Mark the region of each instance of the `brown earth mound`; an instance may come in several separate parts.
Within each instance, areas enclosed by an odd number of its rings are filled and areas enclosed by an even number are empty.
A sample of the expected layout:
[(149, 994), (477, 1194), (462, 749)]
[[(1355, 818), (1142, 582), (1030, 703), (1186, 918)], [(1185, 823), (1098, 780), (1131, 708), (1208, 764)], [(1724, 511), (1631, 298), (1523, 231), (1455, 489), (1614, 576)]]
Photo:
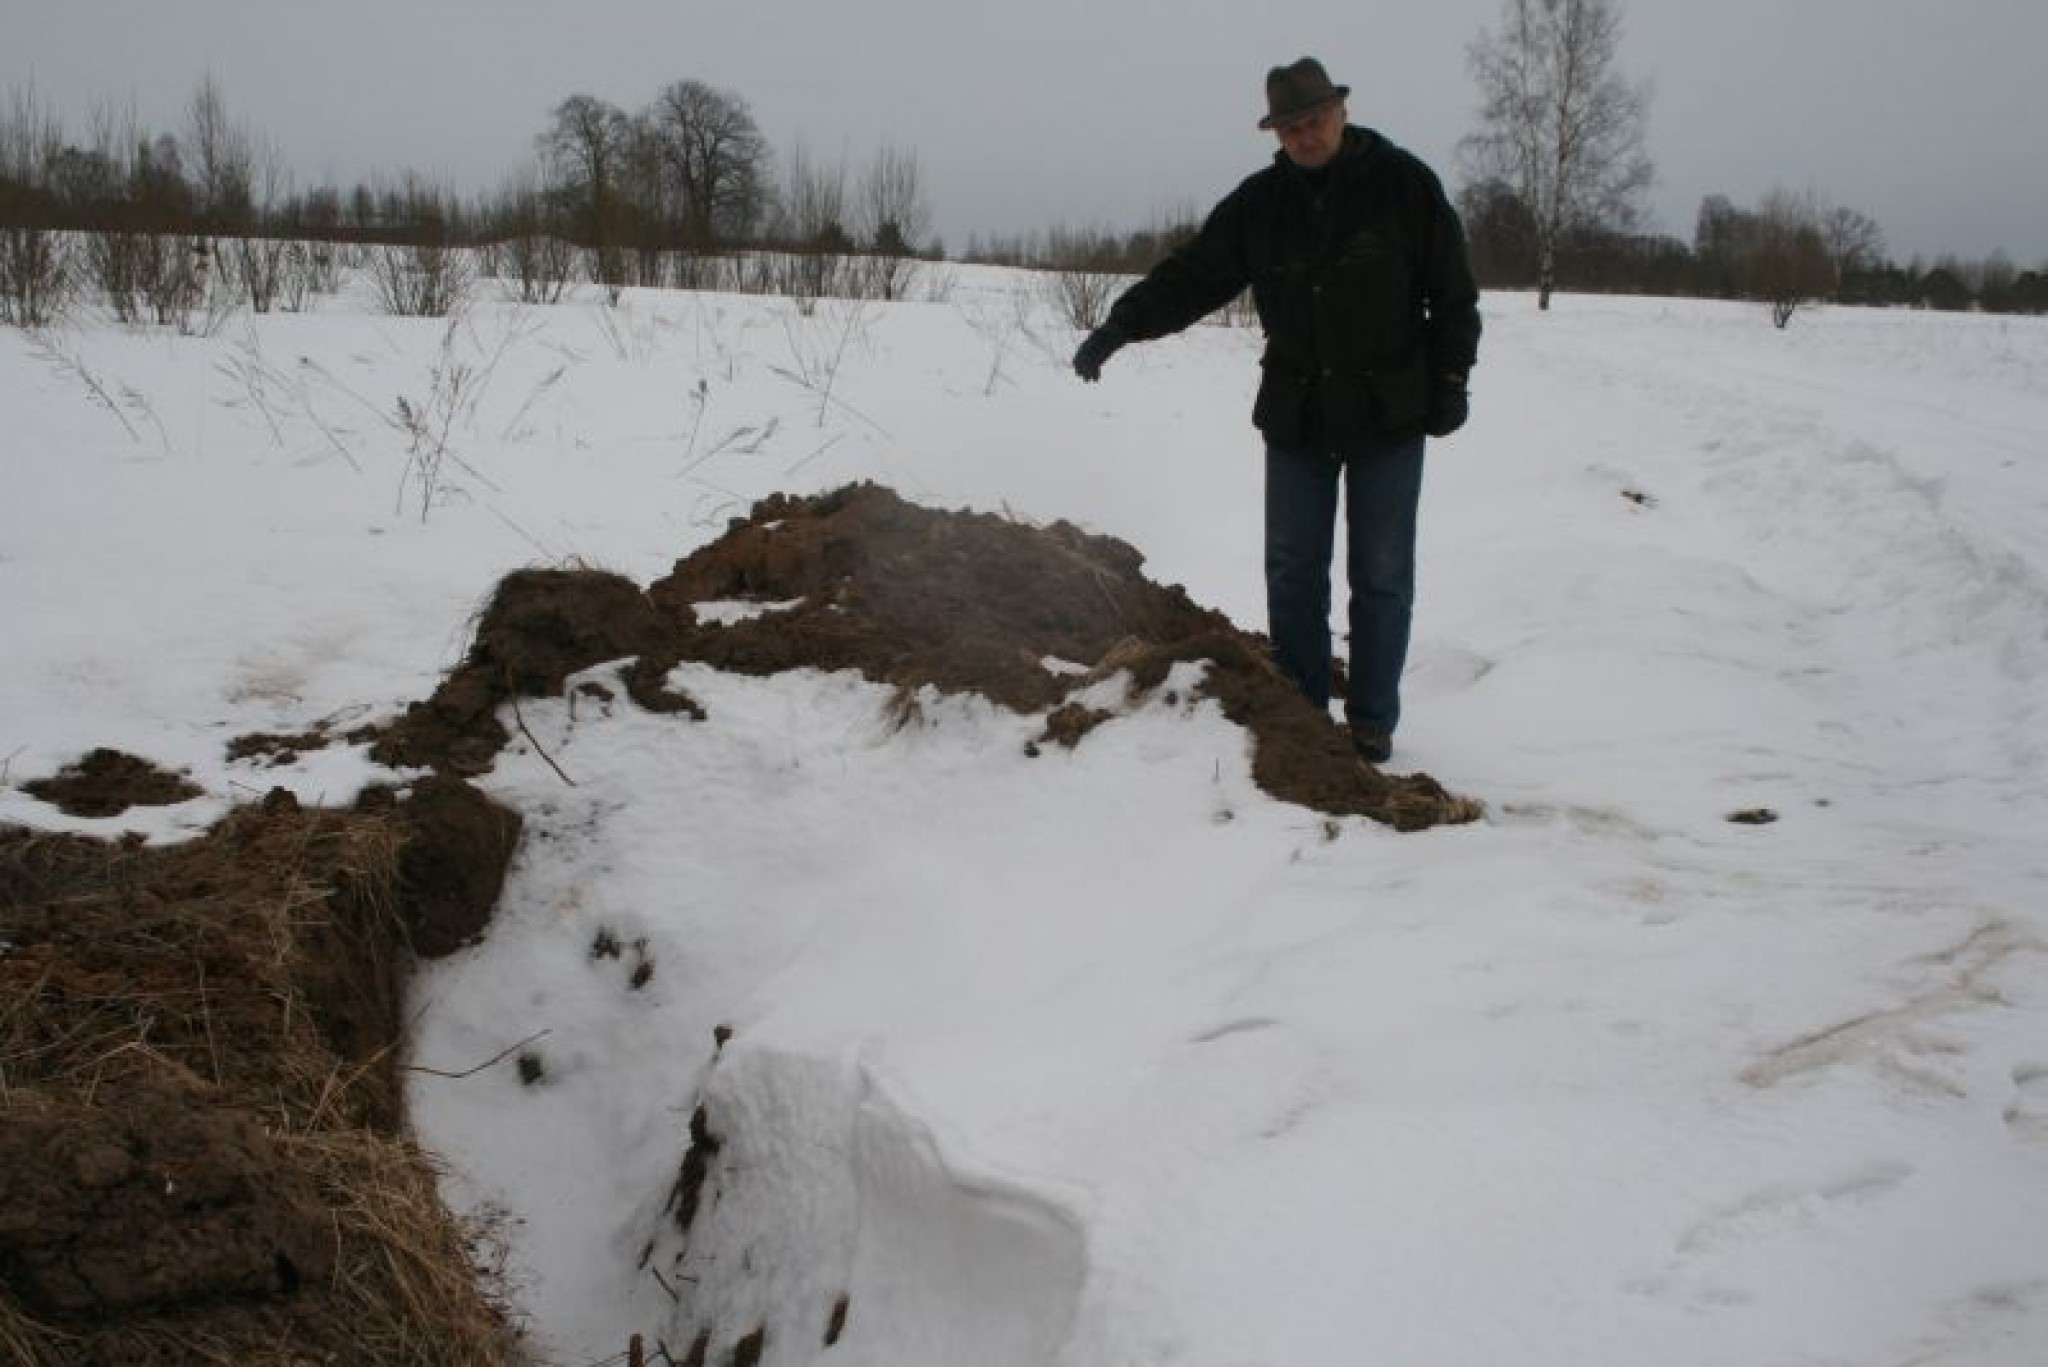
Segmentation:
[[(559, 694), (573, 672), (626, 659), (629, 695), (649, 710), (705, 715), (664, 681), (685, 660), (751, 674), (798, 668), (849, 669), (902, 690), (971, 691), (1046, 720), (1038, 744), (1076, 745), (1114, 717), (1073, 701), (1074, 691), (1123, 670), (1138, 690), (1158, 689), (1176, 661), (1207, 661), (1203, 690), (1255, 739), (1254, 777), (1272, 795), (1335, 815), (1360, 814), (1405, 830), (1474, 819), (1480, 808), (1424, 775), (1390, 776), (1356, 762), (1341, 731), (1273, 671), (1261, 640), (1144, 576), (1134, 548), (1063, 524), (1034, 529), (994, 516), (922, 510), (873, 485), (810, 499), (770, 498), (651, 587), (593, 570), (521, 570), (499, 584), (462, 665), (374, 741), (377, 760), (436, 771), (399, 794), (372, 791), (351, 812), (306, 811), (282, 791), (235, 812), (205, 837), (163, 849), (0, 827), (0, 1364), (485, 1364), (516, 1360), (515, 1336), (488, 1293), (473, 1237), (439, 1205), (431, 1166), (404, 1136), (398, 995), (409, 956), (446, 953), (483, 933), (518, 837), (519, 821), (462, 780), (490, 767), (523, 698)], [(59, 775), (24, 786), (73, 814), (99, 816), (197, 795), (189, 780), (117, 751), (96, 751)], [(330, 740), (317, 733), (240, 738), (231, 756), (274, 763)], [(732, 622), (698, 608), (735, 599), (770, 609)]]
[[(383, 762), (478, 773), (508, 738), (498, 717), (501, 703), (560, 692), (569, 673), (630, 656), (631, 695), (652, 709), (697, 711), (696, 704), (661, 688), (668, 671), (684, 660), (755, 675), (796, 668), (850, 669), (910, 693), (923, 686), (974, 692), (1021, 711), (1049, 714), (1043, 741), (1074, 745), (1105, 718), (1067, 702), (1070, 694), (1122, 669), (1141, 690), (1157, 688), (1177, 661), (1208, 661), (1204, 691), (1255, 738), (1254, 777), (1270, 795), (1335, 815), (1363, 815), (1406, 831), (1476, 819), (1480, 804), (1448, 793), (1429, 775), (1389, 775), (1359, 763), (1340, 729), (1271, 667), (1263, 640), (1141, 574), (1142, 556), (1127, 544), (1061, 523), (1037, 529), (992, 515), (925, 510), (871, 484), (808, 499), (772, 497), (644, 591), (620, 576), (596, 571), (524, 571), (506, 578), (482, 618), (470, 654), (437, 692), (393, 726), (373, 753)], [(726, 599), (774, 607), (742, 621), (701, 621), (696, 606)], [(1056, 673), (1048, 659), (1081, 667)]]

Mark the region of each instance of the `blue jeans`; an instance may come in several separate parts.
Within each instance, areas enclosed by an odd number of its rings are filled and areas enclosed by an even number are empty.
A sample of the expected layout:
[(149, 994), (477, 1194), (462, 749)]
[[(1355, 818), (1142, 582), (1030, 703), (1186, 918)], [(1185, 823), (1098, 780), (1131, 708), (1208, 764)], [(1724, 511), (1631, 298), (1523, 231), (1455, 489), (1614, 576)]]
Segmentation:
[(1278, 668), (1316, 705), (1327, 708), (1331, 694), (1331, 570), (1340, 478), (1346, 515), (1349, 651), (1345, 717), (1356, 730), (1392, 734), (1400, 718), (1399, 682), (1407, 654), (1415, 586), (1416, 530), (1425, 440), (1419, 436), (1382, 442), (1341, 457), (1317, 450), (1267, 448), (1265, 499), (1265, 566), (1269, 631)]

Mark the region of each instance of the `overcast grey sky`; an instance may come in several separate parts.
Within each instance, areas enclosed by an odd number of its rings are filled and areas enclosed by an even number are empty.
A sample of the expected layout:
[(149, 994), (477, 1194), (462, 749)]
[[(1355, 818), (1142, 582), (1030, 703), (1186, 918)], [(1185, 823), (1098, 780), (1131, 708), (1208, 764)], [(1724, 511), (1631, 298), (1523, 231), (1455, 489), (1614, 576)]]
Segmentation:
[[(147, 128), (176, 132), (199, 78), (214, 74), (234, 117), (277, 144), (301, 185), (419, 170), (467, 194), (495, 187), (527, 164), (553, 105), (583, 92), (635, 111), (672, 80), (697, 79), (742, 96), (778, 153), (800, 144), (815, 161), (859, 167), (884, 143), (918, 154), (937, 229), (955, 252), (974, 234), (1016, 236), (1056, 224), (1140, 227), (1175, 209), (1204, 208), (1271, 153), (1271, 137), (1256, 130), (1265, 68), (1313, 52), (1352, 90), (1351, 115), (1420, 153), (1456, 186), (1455, 144), (1471, 128), (1476, 98), (1464, 61), (1467, 44), (1500, 14), (1496, 0), (536, 0), (0, 0), (0, 90), (34, 89), (82, 142), (94, 102), (132, 108)], [(1660, 176), (1652, 200), (1655, 227), (1689, 241), (1700, 198), (1718, 192), (1747, 207), (1783, 186), (1875, 217), (1895, 259), (2006, 252), (2020, 267), (2048, 264), (2047, 0), (1624, 0), (1623, 71), (1653, 85), (1647, 139)]]

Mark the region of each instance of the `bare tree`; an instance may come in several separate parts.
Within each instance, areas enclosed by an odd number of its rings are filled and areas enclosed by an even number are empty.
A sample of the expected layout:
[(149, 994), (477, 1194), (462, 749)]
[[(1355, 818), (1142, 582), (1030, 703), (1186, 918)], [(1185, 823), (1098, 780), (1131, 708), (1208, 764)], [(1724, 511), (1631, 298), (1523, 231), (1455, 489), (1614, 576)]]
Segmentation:
[(659, 128), (650, 112), (629, 117), (619, 176), (622, 227), (632, 250), (634, 283), (643, 287), (658, 287), (666, 283), (664, 267), (665, 251), (674, 243), (678, 196), (667, 174)]
[(35, 329), (52, 322), (68, 304), (76, 275), (67, 238), (45, 226), (54, 192), (54, 169), (64, 144), (59, 122), (44, 109), (33, 88), (14, 92), (10, 109), (0, 113), (0, 322)]
[(1885, 262), (1886, 248), (1884, 235), (1878, 224), (1869, 216), (1851, 208), (1835, 207), (1821, 214), (1819, 228), (1838, 277), (1873, 269)]
[(1121, 251), (1114, 234), (1104, 228), (1073, 229), (1057, 224), (1047, 232), (1044, 246), (1036, 254), (1048, 269), (1040, 281), (1046, 299), (1062, 319), (1077, 330), (1091, 330), (1102, 323), (1116, 297), (1130, 282), (1130, 276), (1119, 267)]
[(925, 198), (921, 168), (915, 152), (886, 145), (879, 150), (862, 177), (857, 191), (856, 231), (869, 256), (870, 294), (886, 300), (901, 299), (908, 290), (915, 275), (917, 251), (930, 230), (930, 208)]
[(490, 252), (496, 273), (516, 283), (518, 300), (525, 303), (553, 304), (559, 301), (575, 270), (575, 248), (554, 229), (538, 187), (538, 175), (530, 174), (514, 179), (501, 191), (496, 205), (487, 211), (492, 237)]
[(287, 289), (291, 274), (298, 269), (303, 255), (289, 239), (262, 231), (290, 193), (290, 177), (280, 148), (269, 138), (255, 138), (250, 141), (254, 214), (243, 232), (227, 245), (228, 266), (241, 293), (245, 295), (254, 313), (269, 313)]
[(631, 129), (628, 117), (609, 103), (588, 95), (573, 95), (555, 108), (551, 126), (540, 138), (541, 151), (552, 174), (551, 186), (569, 211), (574, 231), (596, 252), (598, 281), (615, 288), (623, 283), (624, 264), (619, 241), (619, 179), (623, 172)]
[(885, 145), (879, 149), (863, 175), (859, 184), (856, 226), (866, 245), (881, 250), (915, 252), (931, 230), (931, 211), (925, 195), (922, 168), (916, 151)]
[(96, 103), (90, 117), (93, 161), (98, 171), (97, 182), (87, 192), (96, 203), (90, 211), (95, 229), (84, 237), (83, 248), (88, 272), (119, 323), (137, 323), (144, 317), (147, 285), (157, 249), (149, 234), (142, 199), (143, 186), (139, 170), (149, 150), (132, 105), (123, 110)]
[(203, 78), (188, 107), (188, 144), (202, 232), (245, 232), (251, 220), (255, 153), (249, 132), (229, 118), (225, 98), (211, 73)]
[(149, 315), (158, 325), (171, 326), (188, 335), (195, 330), (193, 312), (208, 300), (212, 255), (205, 239), (185, 234), (150, 233), (145, 238), (140, 270), (141, 296)]
[(402, 187), (389, 193), (391, 221), (404, 224), (405, 242), (379, 244), (370, 249), (366, 266), (377, 302), (385, 312), (396, 316), (441, 317), (461, 313), (467, 303), (476, 279), (473, 255), (457, 244), (453, 225), (460, 212), (452, 192), (410, 175)]
[(758, 221), (765, 201), (764, 173), (767, 162), (767, 144), (743, 98), (691, 79), (670, 84), (655, 100), (651, 118), (681, 205), (683, 243), (693, 250), (705, 250), (751, 231)]
[(1749, 292), (1769, 303), (1774, 326), (1784, 329), (1801, 305), (1830, 296), (1838, 278), (1824, 237), (1822, 213), (1813, 195), (1780, 190), (1770, 192), (1758, 208), (1746, 282)]
[(843, 166), (827, 166), (814, 162), (800, 142), (788, 154), (783, 177), (776, 234), (787, 251), (777, 291), (795, 298), (801, 310), (809, 312), (821, 297), (847, 293), (846, 280), (853, 242), (848, 230), (847, 178)]
[(1641, 201), (1655, 174), (1644, 148), (1647, 89), (1625, 82), (1617, 66), (1623, 24), (1615, 0), (1504, 0), (1500, 28), (1482, 33), (1468, 48), (1468, 65), (1481, 94), (1480, 128), (1460, 145), (1475, 180), (1496, 180), (1508, 186), (1528, 210), (1534, 235), (1539, 308), (1547, 308), (1556, 283), (1559, 247), (1573, 232), (1626, 231), (1641, 217)]
[(461, 312), (470, 295), (475, 277), (472, 260), (463, 248), (435, 243), (386, 243), (373, 245), (368, 253), (367, 268), (373, 293), (380, 308), (390, 315), (408, 317), (443, 317)]

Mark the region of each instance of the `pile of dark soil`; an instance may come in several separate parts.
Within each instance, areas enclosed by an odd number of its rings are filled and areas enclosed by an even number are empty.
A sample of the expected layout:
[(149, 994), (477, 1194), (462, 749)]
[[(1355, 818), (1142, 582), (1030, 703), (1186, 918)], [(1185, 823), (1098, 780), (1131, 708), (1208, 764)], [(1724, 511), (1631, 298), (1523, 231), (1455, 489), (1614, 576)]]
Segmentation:
[[(876, 485), (859, 485), (807, 500), (774, 496), (645, 590), (620, 576), (592, 570), (524, 571), (505, 578), (482, 617), (469, 655), (433, 696), (391, 727), (374, 753), (384, 762), (462, 773), (481, 772), (509, 737), (498, 716), (505, 701), (559, 694), (567, 674), (630, 656), (629, 691), (645, 707), (702, 714), (694, 701), (663, 691), (663, 678), (683, 660), (754, 675), (798, 668), (849, 669), (910, 694), (922, 687), (980, 694), (1019, 711), (1049, 714), (1042, 742), (1074, 745), (1105, 718), (1067, 700), (1108, 673), (1126, 669), (1139, 690), (1157, 689), (1177, 661), (1208, 661), (1204, 692), (1253, 737), (1255, 781), (1272, 796), (1334, 815), (1362, 815), (1406, 831), (1477, 819), (1480, 804), (1449, 793), (1427, 774), (1391, 775), (1358, 763), (1341, 729), (1276, 673), (1262, 639), (1141, 574), (1142, 558), (1132, 546), (1061, 523), (1038, 529), (992, 515), (925, 510)], [(725, 599), (778, 605), (777, 610), (726, 624), (698, 621), (695, 604)], [(1079, 673), (1048, 670), (1048, 658), (1083, 667)]]
[[(411, 956), (446, 953), (484, 932), (520, 827), (464, 780), (490, 767), (523, 698), (558, 695), (573, 672), (624, 658), (630, 696), (643, 708), (703, 718), (703, 708), (665, 683), (684, 660), (754, 675), (795, 668), (848, 669), (897, 688), (907, 707), (922, 688), (975, 693), (1047, 720), (1037, 744), (1077, 745), (1114, 718), (1078, 704), (1075, 692), (1121, 670), (1139, 691), (1161, 688), (1175, 662), (1207, 661), (1202, 690), (1253, 737), (1255, 780), (1278, 799), (1411, 829), (1475, 819), (1480, 807), (1422, 775), (1388, 775), (1357, 762), (1340, 730), (1272, 670), (1262, 641), (1143, 574), (1134, 548), (1063, 524), (1038, 529), (993, 516), (923, 510), (876, 486), (855, 486), (815, 499), (770, 498), (651, 587), (595, 570), (517, 571), (498, 584), (462, 665), (374, 740), (377, 760), (433, 771), (401, 794), (373, 791), (350, 811), (306, 811), (281, 790), (234, 813), (204, 837), (163, 849), (0, 827), (0, 1364), (485, 1364), (516, 1357), (515, 1339), (479, 1268), (474, 1240), (438, 1203), (432, 1167), (404, 1136), (398, 998)], [(99, 750), (28, 789), (75, 815), (102, 816), (197, 795), (190, 781), (131, 755)], [(333, 739), (319, 734), (239, 738), (230, 757), (271, 763)], [(699, 619), (698, 604), (737, 599), (776, 608), (732, 623)]]

